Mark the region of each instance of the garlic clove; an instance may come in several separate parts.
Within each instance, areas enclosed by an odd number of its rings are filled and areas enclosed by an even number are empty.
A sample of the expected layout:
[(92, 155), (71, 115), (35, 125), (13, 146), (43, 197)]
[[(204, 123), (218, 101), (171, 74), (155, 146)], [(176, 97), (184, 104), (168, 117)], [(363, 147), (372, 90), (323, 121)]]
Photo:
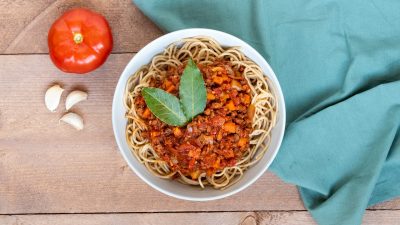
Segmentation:
[(75, 113), (74, 113), (71, 112), (64, 115), (60, 118), (60, 121), (64, 122), (70, 125), (76, 129), (78, 130), (82, 130), (84, 126), (83, 125), (83, 121), (82, 117)]
[(52, 112), (55, 112), (59, 104), (61, 98), (62, 92), (63, 94), (64, 89), (59, 86), (61, 85), (56, 84), (48, 89), (45, 94), (45, 104), (48, 109)]
[(68, 94), (65, 105), (66, 105), (66, 110), (68, 110), (73, 107), (73, 106), (79, 102), (86, 100), (87, 100), (88, 94), (85, 92), (77, 90), (75, 90)]

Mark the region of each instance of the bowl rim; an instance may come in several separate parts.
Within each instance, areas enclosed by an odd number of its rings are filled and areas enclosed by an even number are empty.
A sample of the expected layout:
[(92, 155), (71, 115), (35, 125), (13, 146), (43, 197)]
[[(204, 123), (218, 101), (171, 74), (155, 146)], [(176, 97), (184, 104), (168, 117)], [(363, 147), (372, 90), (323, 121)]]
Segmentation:
[[(139, 177), (147, 184), (156, 190), (164, 194), (178, 199), (192, 201), (208, 201), (220, 199), (233, 195), (247, 188), (263, 175), (272, 163), (280, 149), (285, 131), (286, 121), (286, 107), (284, 98), (280, 84), (274, 72), (268, 63), (260, 53), (244, 41), (230, 34), (216, 30), (204, 28), (189, 28), (179, 30), (165, 34), (155, 39), (149, 43), (133, 56), (123, 70), (118, 80), (114, 93), (112, 104), (112, 124), (114, 136), (119, 150), (125, 161), (134, 172)], [(232, 189), (220, 195), (208, 197), (194, 197), (173, 193), (166, 190), (149, 180), (137, 170), (123, 150), (123, 146), (117, 131), (119, 128), (116, 121), (117, 103), (120, 100), (117, 93), (121, 91), (125, 91), (126, 82), (122, 79), (127, 70), (134, 65), (134, 61), (135, 57), (140, 57), (153, 45), (158, 42), (160, 42), (164, 39), (169, 39), (172, 37), (180, 37), (180, 38), (169, 43), (170, 45), (178, 42), (185, 38), (195, 36), (207, 36), (213, 38), (213, 36), (219, 36), (230, 39), (238, 43), (240, 47), (243, 47), (250, 51), (253, 57), (251, 59), (255, 61), (254, 58), (256, 58), (264, 63), (267, 68), (271, 71), (268, 75), (264, 74), (264, 75), (269, 77), (272, 82), (274, 90), (280, 105), (278, 114), (279, 116), (278, 120), (281, 120), (282, 124), (282, 130), (279, 134), (276, 149), (272, 155), (270, 160), (251, 178), (241, 186), (235, 189)], [(128, 151), (132, 154), (130, 150)]]

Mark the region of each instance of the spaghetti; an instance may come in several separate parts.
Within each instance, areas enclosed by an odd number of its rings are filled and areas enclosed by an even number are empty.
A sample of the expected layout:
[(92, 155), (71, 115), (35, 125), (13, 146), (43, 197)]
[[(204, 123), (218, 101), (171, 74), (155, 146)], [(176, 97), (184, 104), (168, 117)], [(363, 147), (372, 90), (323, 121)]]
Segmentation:
[[(235, 47), (223, 48), (214, 40), (208, 37), (195, 37), (183, 39), (181, 44), (173, 44), (167, 47), (163, 53), (155, 56), (149, 64), (142, 67), (128, 79), (124, 96), (124, 104), (126, 108), (127, 125), (126, 130), (126, 140), (132, 152), (139, 161), (146, 166), (149, 171), (156, 176), (167, 179), (175, 178), (182, 183), (204, 187), (211, 186), (217, 189), (224, 189), (235, 183), (243, 176), (243, 172), (260, 160), (268, 149), (270, 142), (271, 129), (276, 125), (278, 103), (268, 78), (263, 73), (260, 67), (248, 58)], [(174, 167), (160, 156), (160, 150), (155, 149), (150, 140), (148, 133), (149, 125), (143, 118), (143, 113), (137, 107), (136, 103), (141, 99), (141, 88), (154, 85), (154, 81), (165, 80), (170, 70), (180, 70), (190, 57), (202, 68), (223, 64), (226, 61), (233, 69), (225, 67), (229, 74), (242, 76), (244, 82), (251, 99), (247, 99), (249, 103), (249, 111), (251, 111), (250, 126), (248, 137), (240, 146), (245, 146), (239, 154), (234, 154), (240, 157), (223, 166), (215, 167), (219, 169), (206, 171), (198, 170), (196, 175), (189, 174)]]

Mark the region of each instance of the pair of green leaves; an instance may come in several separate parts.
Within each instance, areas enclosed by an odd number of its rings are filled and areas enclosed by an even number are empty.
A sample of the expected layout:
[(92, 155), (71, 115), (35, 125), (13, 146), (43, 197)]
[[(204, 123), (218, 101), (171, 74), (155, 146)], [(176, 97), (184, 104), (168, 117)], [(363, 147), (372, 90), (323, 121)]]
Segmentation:
[(159, 88), (154, 88), (146, 87), (142, 89), (142, 94), (148, 107), (153, 114), (162, 121), (173, 126), (183, 126), (197, 115), (203, 112), (205, 108), (207, 99), (206, 94), (205, 82), (204, 81), (201, 73), (197, 66), (190, 58), (180, 79), (179, 94), (180, 99)]

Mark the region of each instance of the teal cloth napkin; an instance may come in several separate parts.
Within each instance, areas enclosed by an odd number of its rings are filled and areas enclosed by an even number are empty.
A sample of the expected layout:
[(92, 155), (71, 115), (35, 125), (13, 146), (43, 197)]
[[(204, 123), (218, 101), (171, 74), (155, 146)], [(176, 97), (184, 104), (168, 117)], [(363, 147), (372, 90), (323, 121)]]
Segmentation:
[(297, 185), (305, 206), (319, 224), (328, 225), (347, 224), (360, 224), (366, 207), (395, 197), (400, 195), (400, 4), (400, 0), (324, 0), (256, 0), (252, 1), (230, 0), (135, 0), (136, 5), (161, 28), (168, 32), (180, 29), (197, 27), (221, 30), (239, 37), (257, 49), (268, 61), (278, 77), (285, 97), (287, 110), (287, 128), (281, 150), (270, 169), (285, 181)]

